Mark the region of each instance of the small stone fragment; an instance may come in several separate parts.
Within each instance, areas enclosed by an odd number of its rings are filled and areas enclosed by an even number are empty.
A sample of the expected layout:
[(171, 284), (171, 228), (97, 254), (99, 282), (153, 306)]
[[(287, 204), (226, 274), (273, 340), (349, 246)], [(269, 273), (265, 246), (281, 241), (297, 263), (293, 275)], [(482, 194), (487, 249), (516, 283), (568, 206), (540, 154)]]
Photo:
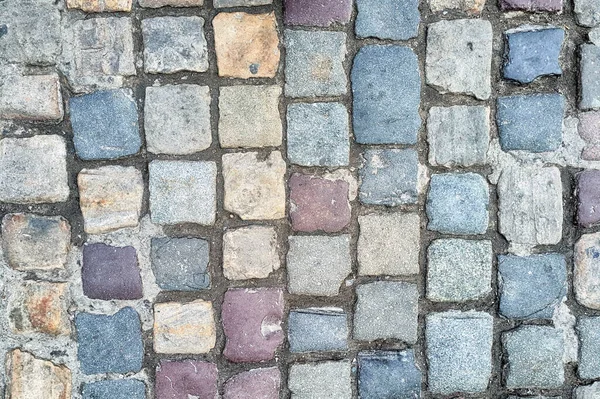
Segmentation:
[(591, 111), (589, 112), (584, 112), (579, 114), (579, 119), (578, 132), (580, 136), (585, 142), (585, 146), (580, 157), (585, 160), (600, 161), (600, 112), (596, 111)]
[(596, 213), (600, 208), (600, 188), (598, 184), (600, 181), (600, 170), (589, 169), (582, 172), (577, 177), (577, 188), (578, 202), (577, 219), (580, 226), (587, 228), (600, 223), (600, 212)]
[(217, 366), (213, 363), (193, 360), (177, 361), (172, 361), (162, 360), (156, 370), (156, 399), (189, 399), (193, 398), (204, 399), (214, 399), (218, 397), (218, 373)]
[(279, 269), (280, 265), (280, 260), (278, 252), (277, 232), (275, 228), (270, 226), (257, 226), (259, 225), (239, 228), (226, 231), (223, 237), (223, 272), (226, 278), (230, 280), (241, 280), (261, 278), (266, 278), (274, 271)]
[(341, 399), (352, 399), (352, 388), (351, 363), (348, 361), (328, 361), (330, 362), (310, 363), (302, 364), (296, 363), (291, 365), (288, 378), (288, 386), (291, 392), (291, 397), (295, 399), (313, 399), (318, 398)]
[[(583, 44), (580, 48), (581, 59), (580, 60), (580, 75), (581, 99), (579, 105), (580, 109), (596, 109), (600, 108), (600, 79), (597, 78), (600, 76), (600, 47), (595, 45), (587, 44)], [(600, 15), (598, 17), (600, 20)]]
[(69, 316), (67, 311), (68, 307), (68, 285), (65, 283), (55, 283), (40, 281), (24, 281), (19, 288), (20, 294), (17, 301), (9, 311), (11, 325), (14, 332), (21, 333), (35, 333), (37, 332), (55, 336), (62, 335), (69, 335), (71, 331)]
[(485, 0), (429, 0), (429, 4), (431, 11), (435, 13), (439, 12), (443, 12), (451, 10), (461, 11), (471, 15), (477, 15), (481, 13), (485, 4)]
[(597, 399), (600, 395), (600, 382), (594, 382), (593, 384), (585, 386), (580, 386), (574, 389), (574, 399)]
[(198, 7), (203, 5), (204, 0), (137, 0), (141, 7), (150, 8), (158, 8), (167, 6), (176, 7)]
[(420, 19), (418, 6), (419, 4), (418, 0), (357, 0), (357, 4), (358, 14), (356, 18), (356, 24), (355, 28), (357, 36), (362, 38), (369, 37), (375, 37), (379, 39), (406, 40), (417, 36)]
[(595, 379), (600, 377), (600, 360), (597, 355), (600, 351), (600, 317), (591, 317), (583, 316), (578, 319), (577, 328), (580, 346), (579, 349), (580, 356), (577, 370), (580, 378), (583, 379)]
[(595, 0), (574, 0), (574, 11), (576, 18), (578, 24), (587, 27), (594, 27), (600, 24), (600, 3)]
[(358, 352), (358, 384), (359, 398), (364, 399), (403, 398), (417, 398), (421, 397), (421, 372), (416, 364), (413, 349), (401, 351), (402, 352), (388, 351)]
[(80, 9), (86, 12), (127, 12), (131, 11), (132, 5), (132, 0), (66, 0), (67, 7), (71, 9)]
[(537, 12), (561, 12), (563, 9), (563, 0), (500, 0), (500, 5), (502, 10), (517, 10)]
[(86, 383), (83, 386), (83, 399), (146, 399), (146, 385), (142, 381), (134, 379), (125, 379), (123, 380), (109, 380)]
[(346, 350), (348, 346), (347, 340), (348, 336), (347, 316), (341, 308), (308, 308), (306, 309), (298, 309), (290, 312), (288, 320), (288, 339), (291, 352), (308, 352), (341, 351)]
[(254, 369), (237, 374), (225, 382), (223, 399), (280, 399), (279, 393), (281, 382), (280, 372), (276, 367), (268, 368)]
[(574, 250), (574, 267), (573, 288), (578, 302), (584, 306), (594, 309), (600, 309), (600, 291), (598, 288), (600, 285), (600, 233), (594, 233), (590, 234), (584, 234), (575, 245)]
[(352, 12), (352, 0), (285, 0), (284, 5), (284, 19), (286, 25), (302, 25), (309, 26), (328, 27), (337, 24), (347, 24), (350, 20)]
[(40, 359), (27, 352), (22, 351), (19, 349), (14, 349), (7, 354), (6, 359), (6, 392), (7, 398), (20, 399), (63, 399), (71, 397), (72, 389), (71, 371), (65, 366), (61, 365), (57, 365), (47, 360)]
[(195, 291), (209, 288), (210, 284), (210, 273), (208, 269), (209, 259), (209, 244), (206, 240), (195, 238), (183, 238), (161, 237), (151, 239), (151, 266), (157, 283), (161, 289), (173, 291)]
[(31, 75), (23, 76), (12, 73), (7, 73), (0, 78), (0, 118), (5, 119), (34, 120), (32, 121), (60, 121), (63, 117), (64, 112), (59, 78), (57, 74), (45, 75)]

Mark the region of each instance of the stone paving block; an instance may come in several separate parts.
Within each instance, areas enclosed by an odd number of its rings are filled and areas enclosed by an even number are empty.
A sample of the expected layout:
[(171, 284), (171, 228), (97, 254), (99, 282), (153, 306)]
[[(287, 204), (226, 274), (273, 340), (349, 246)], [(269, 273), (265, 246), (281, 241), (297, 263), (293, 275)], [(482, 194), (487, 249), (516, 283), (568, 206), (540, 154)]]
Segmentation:
[(286, 25), (299, 25), (325, 27), (340, 24), (346, 24), (350, 21), (353, 5), (352, 0), (284, 0), (284, 20)]
[(278, 238), (276, 228), (269, 226), (257, 226), (259, 225), (239, 228), (226, 231), (223, 236), (223, 274), (230, 280), (242, 280), (260, 278), (267, 278), (274, 271), (279, 269), (281, 264), (278, 252)]
[(292, 364), (289, 371), (288, 382), (288, 386), (291, 392), (291, 397), (295, 399), (312, 399), (317, 398), (340, 399), (352, 399), (351, 363), (348, 361), (328, 361), (330, 362), (310, 363), (301, 364), (299, 363)]
[(273, 151), (268, 156), (264, 157), (255, 152), (224, 154), (222, 158), (224, 185), (224, 210), (237, 214), (242, 220), (279, 219), (285, 216), (286, 193), (284, 180), (286, 171), (286, 165), (279, 151)]
[(62, 119), (64, 114), (60, 84), (58, 75), (54, 74), (44, 75), (34, 75), (22, 76), (7, 71), (5, 75), (0, 78), (0, 118), (7, 119), (32, 120), (37, 121), (58, 121)]
[(489, 99), (491, 91), (492, 26), (488, 20), (466, 19), (461, 20), (441, 21), (428, 25), (426, 59), (426, 80), (428, 84), (434, 87), (441, 93), (457, 93), (470, 95), (481, 100)]
[(434, 174), (431, 178), (430, 187), (427, 199), (426, 210), (429, 221), (427, 226), (429, 230), (450, 234), (483, 234), (487, 231), (489, 220), (489, 190), (487, 182), (481, 175), (473, 173), (466, 173), (460, 174)]
[(347, 79), (343, 65), (347, 54), (346, 43), (346, 34), (342, 32), (310, 31), (303, 31), (285, 30), (284, 44), (286, 49), (285, 74), (285, 94), (289, 97), (309, 97), (340, 96), (347, 93)]
[(421, 372), (415, 362), (414, 353), (412, 349), (402, 351), (385, 351), (359, 352), (358, 357), (358, 384), (359, 398), (364, 399), (403, 398), (417, 398), (421, 397)]
[(81, 369), (84, 374), (119, 373), (121, 374), (141, 371), (144, 353), (140, 318), (137, 312), (131, 307), (126, 307), (111, 315), (105, 315), (86, 313), (78, 313), (75, 320), (78, 348), (77, 354)]
[(226, 86), (220, 87), (219, 104), (219, 124), (218, 129), (221, 148), (281, 146), (282, 141), (282, 124), (279, 112), (279, 101), (282, 91), (280, 86), (268, 86), (240, 85), (238, 86)]
[(204, 0), (138, 0), (139, 6), (147, 8), (158, 8), (167, 6), (176, 7), (198, 7), (204, 5)]
[(83, 399), (146, 399), (146, 387), (143, 381), (132, 379), (125, 379), (123, 380), (113, 380), (99, 381), (83, 384)]
[(381, 281), (359, 285), (356, 289), (357, 301), (355, 306), (353, 339), (367, 341), (382, 339), (395, 339), (403, 341), (409, 344), (414, 344), (417, 339), (418, 300), (419, 296), (416, 284), (401, 282), (385, 282)]
[(597, 186), (600, 181), (600, 170), (589, 169), (582, 172), (577, 176), (577, 193), (578, 199), (577, 220), (580, 226), (585, 227), (591, 227), (599, 223), (600, 223), (600, 213), (596, 213), (596, 209), (600, 209), (600, 187)]
[(582, 379), (595, 379), (600, 377), (600, 359), (597, 354), (600, 353), (600, 318), (583, 316), (579, 318), (577, 325), (578, 336), (580, 345), (579, 350), (580, 357), (577, 369), (579, 377)]
[(574, 389), (574, 399), (594, 399), (600, 396), (600, 382), (594, 382), (593, 384), (585, 386), (580, 386)]
[(245, 288), (230, 288), (225, 294), (222, 309), (222, 319), (225, 338), (225, 347), (222, 354), (229, 360), (236, 363), (247, 362), (260, 362), (274, 359), (276, 351), (284, 341), (284, 333), (281, 326), (284, 315), (284, 303), (283, 290), (279, 288), (259, 288), (255, 289)]
[(360, 48), (354, 60), (351, 74), (353, 101), (353, 130), (357, 142), (363, 144), (415, 144), (417, 140), (417, 135), (422, 122), (419, 114), (421, 81), (418, 60), (412, 49), (401, 46), (379, 46), (369, 45)]
[(84, 221), (84, 229), (89, 234), (98, 234), (110, 232), (121, 228), (138, 226), (144, 192), (144, 183), (141, 172), (133, 167), (111, 166), (104, 166), (96, 169), (82, 169), (78, 175), (77, 181), (79, 192), (79, 203)]
[(564, 256), (559, 254), (539, 254), (524, 257), (505, 255), (498, 256), (500, 308), (501, 315), (510, 318), (521, 319), (552, 318), (566, 296), (567, 292), (567, 268)]
[(212, 305), (211, 301), (196, 300), (188, 303), (180, 303), (174, 302), (160, 303), (154, 304), (154, 349), (156, 353), (173, 354), (199, 354), (208, 353), (216, 344), (216, 329)]
[(304, 166), (343, 166), (349, 164), (350, 139), (348, 110), (342, 103), (329, 103), (301, 103), (288, 105), (287, 114), (287, 152), (289, 160), (293, 163)]
[(502, 10), (517, 10), (539, 12), (561, 12), (563, 9), (563, 0), (500, 0), (500, 6)]
[(334, 296), (338, 294), (343, 281), (351, 272), (350, 238), (347, 234), (339, 236), (290, 236), (287, 258), (288, 291), (293, 294), (321, 296)]
[(141, 149), (141, 141), (139, 129), (137, 108), (131, 90), (125, 89), (93, 92), (95, 93), (70, 98), (69, 103), (71, 124), (73, 129), (73, 138), (77, 156), (84, 160), (115, 159), (135, 154)]
[[(598, 78), (600, 75), (600, 47), (595, 45), (587, 44), (583, 44), (580, 48), (580, 77), (581, 97), (579, 107), (582, 109), (596, 109), (600, 108), (600, 81)], [(598, 17), (600, 20), (600, 3), (599, 6), (599, 13)]]
[(290, 312), (288, 320), (288, 339), (291, 352), (310, 352), (333, 351), (345, 351), (348, 347), (348, 333), (347, 316), (341, 308), (308, 308), (306, 309), (297, 309)]
[(498, 126), (501, 148), (506, 151), (522, 150), (537, 153), (557, 150), (562, 145), (562, 133), (563, 117), (565, 110), (565, 98), (559, 94), (525, 94), (498, 98), (496, 120)]
[(565, 35), (564, 29), (554, 27), (530, 26), (525, 25), (505, 32), (508, 47), (507, 56), (503, 71), (504, 78), (515, 80), (521, 83), (529, 83), (541, 76), (550, 75), (562, 75), (562, 70), (559, 61), (562, 45)]
[(0, 202), (17, 203), (53, 203), (67, 201), (69, 197), (68, 176), (67, 169), (65, 140), (61, 137), (56, 135), (42, 135), (29, 138), (5, 138), (0, 140)]
[(595, 0), (575, 0), (574, 3), (574, 10), (576, 18), (578, 24), (587, 27), (594, 27), (600, 24), (600, 4)]
[(349, 192), (350, 186), (348, 182), (342, 179), (304, 175), (296, 173), (290, 177), (288, 182), (290, 189), (290, 214), (292, 227), (295, 231), (312, 232), (321, 230), (329, 233), (341, 231), (350, 223), (351, 213), (349, 198)]
[(31, 214), (16, 213), (14, 214), (6, 214), (2, 220), (1, 232), (3, 253), (10, 267), (16, 270), (22, 271), (45, 270), (64, 269), (70, 248), (71, 228), (67, 220), (60, 216), (50, 217)]
[(244, 6), (254, 6), (272, 4), (273, 0), (213, 0), (214, 7), (219, 8), (229, 7)]
[(215, 162), (199, 161), (162, 161), (156, 160), (149, 163), (149, 173), (150, 209), (152, 221), (159, 224), (195, 223), (203, 225), (211, 225), (215, 222), (216, 206), (216, 178), (217, 170)]
[(21, 399), (62, 399), (71, 397), (72, 387), (71, 371), (65, 366), (61, 365), (57, 365), (48, 360), (40, 359), (29, 353), (18, 349), (14, 349), (7, 354), (6, 361), (6, 394), (8, 398)]
[(359, 173), (360, 180), (359, 197), (362, 204), (395, 206), (416, 203), (418, 199), (419, 189), (419, 164), (417, 151), (413, 149), (369, 149), (364, 151), (362, 164)]
[(279, 399), (279, 393), (281, 382), (280, 371), (275, 367), (270, 368), (254, 369), (235, 375), (224, 383), (224, 399), (250, 399), (254, 398), (267, 399)]
[(157, 283), (161, 289), (173, 291), (195, 291), (209, 288), (210, 284), (210, 273), (208, 269), (209, 261), (209, 244), (206, 240), (195, 238), (184, 238), (160, 237), (151, 239), (151, 266)]
[(492, 258), (493, 254), (491, 241), (483, 240), (445, 239), (436, 239), (430, 245), (427, 252), (427, 284), (426, 295), (429, 300), (440, 302), (459, 302), (482, 299), (491, 293), (492, 269)]
[(564, 374), (563, 353), (564, 349), (563, 334), (561, 330), (545, 326), (523, 326), (503, 334), (503, 344), (508, 356), (508, 369), (506, 381), (506, 385), (508, 389), (525, 388), (538, 388), (547, 389), (560, 388), (564, 382)]
[(141, 299), (143, 295), (142, 281), (135, 247), (119, 247), (111, 246), (101, 243), (83, 245), (83, 256), (81, 273), (83, 285), (83, 291), (86, 296), (92, 299), (111, 300), (128, 300)]
[(362, 38), (369, 37), (373, 37), (381, 39), (402, 40), (407, 40), (417, 36), (420, 19), (418, 0), (357, 0), (357, 7), (358, 11), (355, 28), (357, 36)]
[(156, 399), (189, 399), (193, 398), (204, 399), (213, 399), (218, 397), (218, 388), (217, 384), (218, 374), (217, 366), (213, 363), (193, 360), (177, 361), (172, 361), (162, 360), (156, 370), (156, 384), (155, 382)]
[(213, 20), (218, 71), (219, 76), (239, 78), (264, 77), (274, 77), (278, 71), (280, 59), (279, 41), (276, 18), (273, 12), (262, 14), (253, 14), (238, 12), (236, 13), (219, 13)]
[(89, 13), (98, 12), (127, 12), (131, 11), (132, 5), (132, 0), (67, 0), (66, 3), (68, 8), (73, 9), (80, 9), (84, 11)]
[(208, 70), (209, 65), (207, 44), (204, 33), (204, 19), (196, 16), (184, 17), (176, 17), (167, 16), (143, 19), (141, 23), (144, 49), (144, 69), (146, 73), (156, 74), (161, 73), (169, 74), (181, 71), (204, 72)]
[(359, 228), (360, 233), (357, 246), (359, 270), (359, 275), (411, 275), (419, 273), (420, 229), (420, 220), (419, 215), (412, 213), (391, 213), (387, 214), (371, 214), (358, 216)]
[(584, 140), (585, 144), (580, 157), (585, 160), (600, 161), (600, 112), (596, 111), (591, 111), (589, 112), (584, 112), (579, 114), (578, 132), (581, 138)]
[(485, 4), (485, 0), (429, 0), (429, 4), (431, 11), (435, 13), (440, 12), (444, 12), (448, 10), (452, 10), (461, 11), (471, 15), (477, 15), (481, 13)]
[(69, 306), (68, 299), (68, 285), (65, 283), (56, 283), (40, 281), (24, 281), (17, 289), (19, 293), (18, 299), (9, 310), (9, 314), (12, 330), (18, 333), (42, 333), (55, 336), (64, 335), (69, 335), (71, 331), (69, 315), (67, 311)]
[(584, 234), (576, 243), (574, 249), (574, 267), (573, 288), (578, 302), (584, 306), (594, 309), (600, 309), (600, 292), (597, 287), (600, 283), (600, 233), (594, 233), (590, 234)]
[(439, 313), (433, 313), (426, 316), (426, 323), (425, 332), (427, 348), (428, 374), (428, 386), (431, 393), (447, 395), (454, 392), (474, 393), (483, 392), (487, 389), (491, 375), (492, 365), (493, 317), (487, 313), (471, 311), (466, 312), (454, 311)]
[(183, 155), (192, 154), (206, 149), (210, 147), (212, 140), (210, 116), (210, 106), (211, 100), (209, 87), (205, 86), (184, 84), (180, 85), (168, 85), (160, 87), (147, 87), (146, 91), (144, 111), (144, 129), (148, 152), (159, 154), (166, 154)]

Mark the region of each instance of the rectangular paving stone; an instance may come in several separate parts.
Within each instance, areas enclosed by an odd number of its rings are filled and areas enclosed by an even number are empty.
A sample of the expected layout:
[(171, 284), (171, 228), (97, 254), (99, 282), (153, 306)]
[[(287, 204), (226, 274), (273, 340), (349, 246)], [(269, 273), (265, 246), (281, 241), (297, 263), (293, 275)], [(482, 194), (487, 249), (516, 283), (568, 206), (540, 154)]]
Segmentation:
[(339, 24), (345, 24), (349, 22), (352, 14), (352, 0), (285, 0), (284, 5), (284, 20), (286, 25), (297, 25), (327, 27)]
[(244, 6), (256, 6), (263, 5), (272, 4), (273, 0), (213, 0), (214, 7), (219, 8), (229, 7)]
[(209, 362), (192, 360), (176, 361), (162, 360), (157, 367), (156, 372), (156, 381), (155, 385), (156, 399), (189, 399), (193, 397), (201, 399), (212, 399), (218, 397), (218, 388), (217, 384), (218, 374), (217, 365)]
[(600, 279), (600, 233), (593, 233), (591, 234), (584, 234), (576, 243), (574, 247), (574, 268), (573, 287), (577, 301), (584, 306), (594, 309), (600, 309), (600, 292), (598, 289), (598, 282)]
[(122, 380), (114, 380), (98, 381), (84, 384), (82, 394), (83, 399), (146, 399), (146, 385), (142, 381), (134, 379), (124, 379)]
[(596, 209), (600, 209), (600, 188), (597, 186), (600, 181), (600, 171), (592, 169), (588, 169), (583, 171), (577, 175), (577, 195), (578, 199), (577, 216), (577, 220), (580, 226), (585, 227), (591, 227), (599, 223), (600, 223), (600, 213), (596, 213)]
[(206, 240), (195, 238), (154, 237), (151, 241), (151, 267), (157, 283), (161, 289), (171, 291), (195, 291), (209, 288), (211, 280), (208, 268), (209, 262), (209, 244)]
[(17, 349), (9, 351), (6, 358), (6, 394), (8, 398), (39, 399), (59, 399), (70, 398), (72, 393), (72, 377), (71, 370), (63, 365), (57, 365), (47, 360), (38, 358), (30, 353)]
[(561, 12), (563, 9), (563, 0), (501, 0), (500, 5), (502, 10), (518, 10), (538, 12)]
[(297, 309), (290, 312), (288, 319), (288, 339), (291, 352), (311, 352), (334, 351), (343, 351), (347, 349), (348, 345), (347, 341), (348, 335), (347, 316), (341, 308), (308, 308), (306, 309)]
[(404, 351), (384, 351), (358, 352), (358, 384), (359, 398), (364, 399), (401, 398), (417, 398), (421, 397), (421, 372), (416, 364), (413, 350), (409, 349)]
[(204, 4), (204, 0), (138, 0), (139, 6), (147, 8), (158, 8), (167, 6), (176, 7), (198, 7)]
[(597, 354), (600, 352), (600, 317), (593, 317), (581, 316), (577, 323), (577, 329), (579, 340), (579, 361), (577, 369), (579, 377), (583, 379), (595, 379), (600, 377), (600, 359)]
[(279, 370), (275, 367), (268, 368), (254, 369), (237, 374), (225, 382), (223, 399), (236, 399), (249, 398), (272, 399), (280, 399), (280, 393), (281, 378)]
[(436, 13), (439, 12), (444, 12), (450, 10), (455, 10), (464, 12), (470, 15), (477, 15), (481, 13), (485, 4), (485, 0), (462, 0), (458, 1), (454, 0), (429, 0), (429, 6), (432, 12)]
[(355, 28), (357, 36), (362, 38), (369, 37), (374, 37), (379, 39), (406, 40), (417, 36), (420, 19), (419, 8), (418, 10), (419, 2), (415, 0), (357, 0), (357, 7), (358, 11)]
[(67, 7), (71, 9), (80, 9), (86, 12), (127, 12), (131, 11), (132, 4), (132, 0), (66, 0)]
[(348, 361), (328, 361), (330, 362), (308, 363), (304, 364), (296, 363), (292, 364), (289, 371), (288, 384), (293, 399), (312, 399), (317, 398), (340, 399), (352, 399), (351, 363)]
[[(600, 74), (600, 47), (589, 44), (584, 44), (580, 46), (580, 77), (581, 97), (579, 105), (580, 109), (595, 109), (600, 108), (600, 80), (597, 78)], [(600, 19), (600, 9), (599, 11), (599, 21)]]
[(223, 273), (226, 278), (230, 280), (242, 280), (260, 278), (266, 278), (274, 271), (279, 269), (281, 265), (278, 250), (278, 235), (276, 229), (270, 226), (261, 226), (255, 225), (233, 229), (226, 231), (223, 236)]
[(59, 78), (57, 74), (41, 75), (32, 75), (24, 76), (6, 71), (6, 75), (0, 77), (0, 118), (5, 119), (11, 119), (41, 121), (60, 121), (63, 117), (64, 112)]
[(581, 154), (581, 159), (597, 161), (600, 160), (600, 112), (596, 111), (591, 111), (589, 112), (584, 112), (579, 114), (578, 132), (581, 138), (584, 140), (585, 144)]
[(578, 24), (587, 27), (593, 27), (597, 26), (600, 22), (600, 5), (598, 1), (594, 0), (575, 0), (574, 3), (574, 10), (576, 18)]

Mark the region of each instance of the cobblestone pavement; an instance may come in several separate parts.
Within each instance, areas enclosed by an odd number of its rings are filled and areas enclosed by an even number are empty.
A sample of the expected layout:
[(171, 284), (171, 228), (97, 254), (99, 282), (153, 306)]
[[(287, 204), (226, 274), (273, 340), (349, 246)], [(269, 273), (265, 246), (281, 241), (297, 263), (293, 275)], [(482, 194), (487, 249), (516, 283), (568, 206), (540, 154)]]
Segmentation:
[(453, 0), (137, 0), (1, 0), (0, 5), (0, 353), (0, 397), (7, 399), (273, 399), (514, 398), (518, 397), (600, 399), (600, 110), (600, 30), (600, 0)]

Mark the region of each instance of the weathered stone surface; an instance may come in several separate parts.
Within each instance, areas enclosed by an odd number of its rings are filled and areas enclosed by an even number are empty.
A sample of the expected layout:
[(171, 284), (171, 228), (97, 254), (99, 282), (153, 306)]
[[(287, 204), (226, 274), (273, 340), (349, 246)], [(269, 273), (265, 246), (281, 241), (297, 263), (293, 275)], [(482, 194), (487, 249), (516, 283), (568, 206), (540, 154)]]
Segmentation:
[(160, 288), (164, 290), (185, 291), (195, 291), (209, 288), (211, 279), (208, 268), (210, 252), (209, 248), (209, 244), (206, 240), (195, 238), (183, 238), (161, 237), (151, 239), (151, 265), (156, 281)]
[(597, 1), (593, 0), (576, 0), (574, 3), (574, 10), (575, 14), (578, 24), (583, 26), (590, 27), (594, 27), (600, 24), (600, 5)]
[(280, 86), (268, 86), (241, 85), (237, 86), (226, 86), (220, 87), (219, 104), (219, 124), (218, 128), (220, 145), (224, 148), (247, 147), (259, 147), (280, 146), (282, 142), (282, 124), (279, 112), (279, 101), (282, 91)]
[(280, 268), (280, 260), (278, 252), (277, 232), (275, 228), (270, 226), (249, 226), (226, 231), (223, 237), (223, 272), (226, 278), (233, 280), (242, 280), (268, 277), (270, 273)]
[(134, 379), (125, 379), (123, 380), (110, 380), (87, 383), (83, 384), (83, 399), (146, 399), (146, 385), (142, 381)]
[(581, 159), (588, 160), (600, 161), (600, 112), (596, 111), (591, 111), (589, 112), (584, 112), (579, 114), (579, 119), (578, 132), (580, 136), (585, 142), (585, 146), (581, 154)]
[(597, 46), (600, 45), (600, 27), (595, 27), (588, 32), (588, 38), (593, 44)]
[(288, 320), (288, 339), (291, 352), (345, 351), (348, 346), (347, 342), (348, 336), (347, 316), (341, 308), (308, 308), (306, 309), (298, 309), (290, 312)]
[(111, 166), (104, 166), (97, 169), (82, 169), (78, 176), (79, 200), (84, 222), (85, 231), (90, 234), (100, 234), (126, 227), (136, 227), (139, 221), (144, 190), (144, 182), (140, 171), (133, 167)]
[(202, 6), (204, 2), (203, 0), (137, 0), (141, 7), (150, 8), (158, 8), (167, 6), (176, 7), (193, 7)]
[(593, 384), (585, 386), (581, 386), (577, 387), (574, 391), (574, 398), (579, 399), (597, 399), (600, 395), (600, 382), (594, 382)]
[(426, 60), (426, 82), (442, 93), (459, 93), (471, 95), (482, 100), (488, 99), (491, 93), (492, 26), (488, 20), (468, 19), (434, 22), (428, 26)]
[(172, 361), (162, 360), (158, 366), (156, 372), (156, 399), (189, 399), (193, 398), (204, 399), (214, 399), (218, 397), (218, 385), (217, 387), (218, 373), (217, 366), (212, 363), (201, 361), (190, 360), (180, 361)]
[(487, 313), (471, 311), (467, 312), (450, 311), (446, 312), (429, 314), (426, 318), (426, 327), (425, 331), (427, 348), (428, 374), (428, 386), (431, 393), (447, 395), (454, 392), (476, 393), (483, 392), (487, 389), (491, 375), (492, 365), (493, 317)]
[(215, 33), (215, 46), (219, 76), (243, 78), (258, 77), (274, 77), (278, 70), (280, 58), (279, 41), (276, 18), (273, 12), (265, 14), (253, 14), (239, 12), (235, 13), (220, 13), (212, 20)]
[(577, 176), (577, 192), (578, 200), (577, 219), (579, 224), (583, 227), (591, 227), (600, 222), (600, 212), (596, 212), (600, 207), (600, 189), (599, 185), (600, 181), (600, 170), (589, 169), (582, 172)]
[(244, 6), (256, 6), (261, 5), (272, 4), (273, 0), (213, 0), (214, 7), (219, 8), (229, 7)]
[(329, 362), (311, 363), (301, 364), (295, 363), (290, 367), (288, 379), (288, 385), (293, 399), (310, 399), (319, 398), (342, 399), (352, 399), (352, 388), (351, 363), (348, 361), (331, 361)]
[(449, 10), (455, 10), (464, 12), (468, 14), (476, 15), (481, 13), (485, 4), (485, 0), (429, 0), (429, 4), (431, 11), (435, 13), (439, 12), (443, 12)]
[(401, 351), (402, 352), (388, 351), (358, 352), (358, 384), (359, 398), (364, 399), (401, 398), (417, 398), (421, 397), (421, 373), (415, 362), (414, 353), (412, 349)]
[(21, 399), (61, 399), (70, 398), (72, 392), (71, 371), (65, 366), (55, 364), (49, 361), (37, 358), (31, 354), (18, 349), (14, 349), (6, 355), (6, 394), (8, 398)]
[(19, 203), (52, 203), (68, 201), (69, 196), (68, 177), (66, 161), (66, 144), (62, 137), (55, 135), (42, 135), (29, 138), (5, 138), (0, 140), (0, 202)]
[(180, 303), (172, 302), (154, 304), (154, 349), (157, 353), (174, 354), (198, 354), (207, 353), (215, 346), (216, 338), (216, 329), (212, 305), (210, 301), (197, 300), (187, 303)]
[[(580, 62), (580, 77), (581, 97), (579, 107), (582, 109), (596, 109), (600, 108), (600, 79), (597, 78), (600, 76), (600, 47), (595, 45), (587, 44), (583, 44), (580, 48), (581, 59)], [(598, 17), (600, 20), (600, 15)]]
[(38, 332), (51, 335), (69, 335), (71, 331), (69, 316), (67, 312), (68, 305), (68, 285), (65, 283), (55, 283), (39, 281), (24, 281), (19, 288), (20, 295), (9, 311), (9, 315), (13, 331), (20, 333), (33, 333)]
[(86, 12), (127, 12), (131, 11), (132, 5), (132, 0), (67, 0), (66, 3), (68, 8), (75, 9), (80, 9)]
[(285, 217), (285, 203), (286, 199), (284, 180), (286, 165), (279, 151), (272, 151), (265, 160), (255, 152), (225, 154), (222, 158), (223, 166), (224, 189), (225, 193), (224, 200), (224, 209), (236, 214), (244, 220), (269, 219), (279, 219)]
[(225, 382), (223, 399), (280, 399), (279, 393), (281, 382), (280, 371), (275, 367), (270, 368), (254, 369), (236, 375)]
[(579, 303), (593, 309), (600, 309), (600, 291), (598, 288), (600, 284), (600, 233), (595, 233), (591, 234), (584, 234), (575, 245), (574, 250), (574, 269), (573, 286), (576, 297)]
[(359, 275), (411, 275), (419, 273), (420, 229), (420, 217), (414, 213), (390, 213), (388, 214), (369, 214), (358, 217), (359, 225), (358, 253)]
[(144, 111), (144, 128), (147, 148), (151, 153), (181, 155), (192, 154), (207, 149), (211, 144), (212, 140), (210, 118), (210, 106), (211, 100), (209, 87), (205, 86), (183, 84), (181, 85), (170, 85), (159, 87), (147, 87), (146, 91)]
[(284, 5), (284, 20), (286, 25), (300, 25), (311, 26), (328, 27), (335, 24), (345, 24), (349, 22), (352, 14), (352, 0), (285, 0)]
[(358, 14), (356, 20), (355, 30), (358, 37), (375, 37), (380, 39), (407, 40), (417, 36), (420, 19), (418, 0), (357, 0), (357, 4)]
[(500, 0), (500, 5), (503, 10), (518, 10), (540, 12), (548, 11), (553, 12), (561, 12), (563, 8), (563, 0)]
[(70, 248), (71, 228), (67, 220), (60, 216), (54, 217), (41, 216), (30, 214), (17, 213), (17, 214), (6, 214), (2, 220), (2, 249), (9, 266), (21, 271), (64, 269)]
[(580, 378), (585, 379), (595, 379), (600, 377), (600, 358), (597, 356), (600, 351), (600, 318), (583, 316), (579, 318), (577, 328), (580, 346), (579, 349), (580, 356), (577, 370)]
[(60, 84), (58, 75), (54, 74), (46, 75), (33, 75), (23, 76), (12, 73), (8, 73), (0, 78), (0, 118), (7, 119), (20, 119), (40, 121), (57, 121), (63, 119), (63, 105)]

